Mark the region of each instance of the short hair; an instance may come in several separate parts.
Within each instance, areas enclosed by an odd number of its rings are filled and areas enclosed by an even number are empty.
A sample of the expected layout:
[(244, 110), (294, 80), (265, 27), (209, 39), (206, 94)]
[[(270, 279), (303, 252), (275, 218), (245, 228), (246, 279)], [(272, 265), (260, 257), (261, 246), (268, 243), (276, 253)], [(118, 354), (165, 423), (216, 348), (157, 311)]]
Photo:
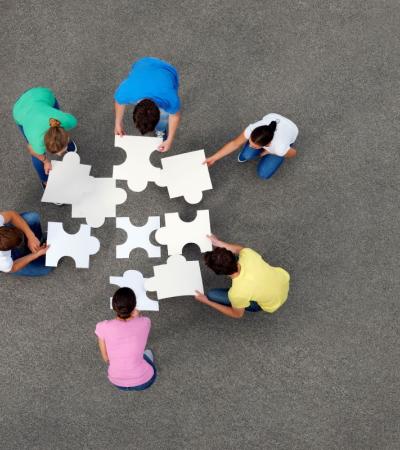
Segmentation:
[(231, 275), (236, 272), (237, 272), (238, 268), (237, 261), (237, 257), (230, 251), (224, 248), (217, 247), (213, 251), (209, 251), (204, 254), (204, 260), (206, 265), (211, 269), (218, 275)]
[(133, 111), (133, 120), (134, 124), (139, 130), (142, 135), (150, 132), (154, 130), (160, 118), (160, 111), (157, 105), (151, 99), (145, 99), (137, 103)]
[(115, 292), (112, 301), (112, 307), (115, 312), (119, 318), (124, 319), (128, 319), (131, 315), (136, 306), (136, 296), (133, 290), (127, 287), (122, 287)]
[(271, 121), (269, 125), (265, 125), (255, 128), (252, 132), (250, 136), (251, 139), (255, 144), (261, 146), (259, 147), (264, 147), (272, 141), (277, 126), (277, 122), (275, 121)]
[(65, 149), (68, 144), (69, 140), (69, 133), (61, 126), (60, 122), (54, 119), (49, 120), (52, 124), (48, 130), (45, 134), (44, 139), (46, 150), (53, 154), (58, 153), (64, 149)]
[(24, 239), (24, 235), (22, 231), (14, 227), (0, 226), (0, 251), (8, 251), (13, 249), (19, 246), (23, 243)]

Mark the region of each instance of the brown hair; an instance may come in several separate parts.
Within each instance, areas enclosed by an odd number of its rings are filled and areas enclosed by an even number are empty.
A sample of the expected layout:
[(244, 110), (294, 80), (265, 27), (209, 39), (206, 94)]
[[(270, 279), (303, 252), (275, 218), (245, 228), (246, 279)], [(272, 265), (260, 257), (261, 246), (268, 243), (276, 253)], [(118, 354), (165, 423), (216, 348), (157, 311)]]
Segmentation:
[(204, 259), (206, 266), (213, 270), (217, 275), (231, 275), (236, 272), (238, 269), (236, 256), (230, 251), (224, 248), (219, 247), (212, 250), (214, 251), (209, 251), (204, 254)]
[(133, 111), (133, 120), (134, 124), (139, 130), (142, 135), (143, 135), (154, 130), (160, 118), (160, 111), (156, 104), (152, 100), (148, 99), (144, 99), (138, 103), (135, 107)]
[(4, 226), (0, 226), (0, 251), (7, 251), (12, 249), (21, 245), (24, 239), (24, 235), (22, 231), (16, 228), (12, 227)]
[(49, 128), (44, 137), (44, 140), (47, 151), (51, 153), (57, 153), (61, 151), (68, 145), (69, 139), (69, 135), (67, 131), (63, 128), (58, 120), (51, 118), (49, 121), (50, 128)]

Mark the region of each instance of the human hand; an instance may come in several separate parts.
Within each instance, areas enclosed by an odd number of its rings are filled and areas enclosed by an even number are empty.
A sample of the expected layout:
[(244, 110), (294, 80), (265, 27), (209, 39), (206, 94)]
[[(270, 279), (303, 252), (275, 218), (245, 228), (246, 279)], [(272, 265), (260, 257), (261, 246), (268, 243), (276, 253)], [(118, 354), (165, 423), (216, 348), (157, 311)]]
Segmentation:
[(260, 151), (259, 157), (262, 157), (270, 153), (269, 152), (267, 149), (263, 149), (261, 153)]
[(172, 141), (169, 141), (167, 138), (167, 140), (162, 142), (158, 147), (158, 151), (161, 152), (166, 152), (170, 149), (172, 145)]
[(196, 290), (195, 292), (196, 292), (195, 296), (194, 296), (197, 301), (204, 304), (208, 302), (208, 299), (206, 295)]
[(218, 160), (218, 158), (214, 155), (210, 157), (203, 161), (203, 164), (205, 164), (209, 167), (213, 166)]
[(40, 242), (34, 234), (32, 234), (32, 235), (29, 239), (28, 237), (27, 245), (31, 252), (31, 253), (35, 253), (39, 251), (41, 246), (40, 243)]
[(207, 237), (211, 242), (214, 247), (221, 247), (222, 245), (221, 241), (214, 235), (212, 233), (211, 235), (207, 235)]
[(37, 258), (41, 256), (45, 255), (48, 250), (50, 246), (46, 244), (42, 244), (37, 252), (34, 253)]
[(125, 132), (123, 128), (122, 124), (115, 124), (114, 134), (122, 137), (123, 136), (125, 135)]
[(52, 170), (52, 166), (51, 161), (50, 161), (46, 159), (47, 160), (43, 163), (44, 167), (45, 174), (48, 175), (51, 170)]

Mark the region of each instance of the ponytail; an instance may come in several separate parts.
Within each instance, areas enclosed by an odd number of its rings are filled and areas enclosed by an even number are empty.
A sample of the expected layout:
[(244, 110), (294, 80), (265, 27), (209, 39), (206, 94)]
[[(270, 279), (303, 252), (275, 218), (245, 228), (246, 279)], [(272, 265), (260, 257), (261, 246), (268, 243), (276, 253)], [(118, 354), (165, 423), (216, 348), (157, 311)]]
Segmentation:
[(50, 128), (49, 128), (44, 137), (45, 146), (47, 151), (51, 153), (58, 153), (64, 149), (65, 149), (68, 144), (69, 140), (69, 135), (61, 125), (61, 122), (53, 118), (49, 118), (49, 124)]
[(277, 121), (271, 121), (269, 125), (265, 125), (255, 128), (252, 132), (250, 137), (253, 142), (261, 147), (267, 146), (272, 140), (274, 136), (275, 131), (277, 127)]

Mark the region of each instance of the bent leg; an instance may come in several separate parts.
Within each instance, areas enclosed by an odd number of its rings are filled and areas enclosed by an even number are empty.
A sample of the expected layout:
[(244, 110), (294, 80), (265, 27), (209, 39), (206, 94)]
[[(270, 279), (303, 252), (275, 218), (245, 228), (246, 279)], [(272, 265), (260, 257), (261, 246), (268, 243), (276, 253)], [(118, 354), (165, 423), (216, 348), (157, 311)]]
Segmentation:
[(277, 171), (284, 161), (284, 157), (281, 157), (276, 155), (268, 154), (261, 158), (257, 168), (257, 172), (259, 177), (263, 179), (268, 179), (273, 176), (276, 171)]
[(43, 234), (40, 221), (40, 217), (38, 213), (36, 212), (23, 212), (22, 214), (21, 212), (21, 217), (25, 220), (37, 238), (41, 241), (43, 237)]
[(209, 300), (216, 303), (227, 306), (231, 306), (231, 303), (228, 297), (228, 289), (219, 288), (217, 289), (213, 289), (207, 292), (206, 295)]
[(238, 156), (238, 160), (241, 162), (257, 159), (260, 155), (261, 149), (256, 149), (252, 148), (249, 144), (248, 140), (245, 145), (243, 147), (241, 151)]
[(44, 164), (35, 157), (33, 156), (31, 157), (32, 161), (32, 164), (38, 175), (42, 183), (47, 183), (48, 177), (45, 172), (44, 169)]

